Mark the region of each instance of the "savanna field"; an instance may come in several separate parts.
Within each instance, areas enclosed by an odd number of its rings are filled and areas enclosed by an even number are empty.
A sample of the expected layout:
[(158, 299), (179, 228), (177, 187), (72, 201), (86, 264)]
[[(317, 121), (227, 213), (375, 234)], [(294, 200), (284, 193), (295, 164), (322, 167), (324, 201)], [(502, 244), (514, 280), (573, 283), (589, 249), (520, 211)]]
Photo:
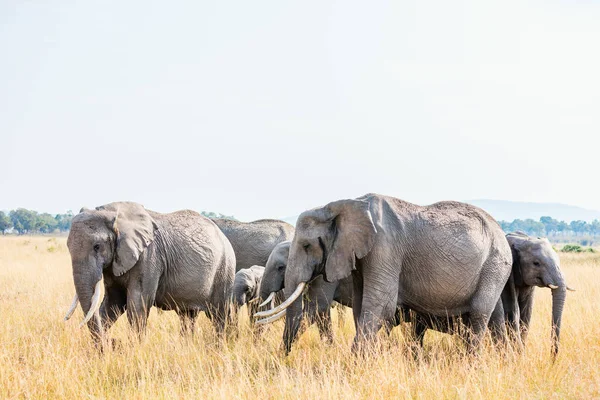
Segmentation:
[(0, 398), (108, 398), (146, 399), (151, 398), (397, 398), (575, 398), (579, 399), (600, 398), (600, 253), (560, 254), (562, 270), (568, 282), (577, 292), (569, 292), (563, 316), (560, 354), (553, 365), (550, 354), (551, 290), (537, 289), (533, 319), (526, 350), (522, 353), (495, 350), (488, 342), (477, 357), (465, 355), (462, 344), (458, 338), (429, 331), (425, 339), (425, 350), (414, 355), (404, 341), (408, 326), (395, 327), (391, 338), (381, 334), (378, 348), (365, 359), (352, 355), (350, 348), (354, 333), (351, 310), (345, 309), (341, 317), (334, 311), (335, 340), (333, 344), (322, 343), (315, 326), (302, 335), (289, 357), (283, 357), (280, 348), (283, 322), (279, 321), (258, 335), (252, 333), (244, 309), (240, 318), (238, 337), (219, 342), (209, 321), (201, 314), (193, 337), (180, 336), (178, 317), (172, 312), (151, 312), (147, 334), (140, 342), (132, 335), (124, 315), (108, 333), (120, 343), (113, 349), (100, 353), (94, 347), (87, 329), (77, 327), (83, 316), (79, 308), (71, 320), (62, 322), (74, 294), (70, 261), (65, 237), (0, 237)]

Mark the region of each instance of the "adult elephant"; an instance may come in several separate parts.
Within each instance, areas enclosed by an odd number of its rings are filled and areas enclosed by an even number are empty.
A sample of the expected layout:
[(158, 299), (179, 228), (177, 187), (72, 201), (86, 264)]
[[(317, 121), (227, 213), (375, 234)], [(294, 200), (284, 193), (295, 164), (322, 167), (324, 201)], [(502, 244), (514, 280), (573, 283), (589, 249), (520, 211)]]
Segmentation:
[[(352, 278), (348, 277), (339, 281), (327, 282), (321, 277), (317, 277), (305, 293), (303, 299), (304, 303), (303, 314), (307, 319), (309, 324), (316, 323), (322, 338), (332, 340), (333, 336), (331, 321), (331, 308), (333, 301), (348, 307), (352, 307)], [(265, 300), (261, 306), (270, 303), (284, 288), (284, 283), (290, 248), (292, 241), (285, 241), (275, 246), (266, 264), (260, 287), (259, 297)], [(275, 316), (265, 320), (259, 324), (267, 323), (280, 317)], [(297, 335), (291, 338), (292, 343)]]
[(372, 340), (384, 321), (393, 320), (399, 304), (423, 314), (443, 317), (468, 313), (471, 332), (468, 343), (471, 349), (477, 347), (511, 271), (512, 259), (511, 250), (498, 223), (481, 209), (464, 203), (445, 201), (422, 207), (391, 197), (374, 194), (369, 194), (354, 200), (341, 200), (302, 213), (298, 219), (296, 231), (291, 247), (285, 279), (286, 299), (279, 307), (256, 315), (269, 317), (287, 308), (284, 344), (287, 353), (291, 348), (291, 340), (297, 332), (302, 311), (300, 296), (305, 286), (317, 276), (322, 274), (329, 283), (353, 275), (353, 308), (356, 330), (353, 350), (365, 340)]
[[(213, 323), (218, 332), (223, 332), (229, 310), (229, 302), (235, 271), (235, 256), (229, 241), (212, 221), (195, 212), (187, 210), (164, 214), (146, 210), (142, 205), (130, 202), (117, 202), (98, 207), (94, 210), (83, 209), (73, 220), (67, 243), (71, 257), (76, 296), (66, 318), (70, 317), (79, 302), (86, 316), (82, 324), (87, 323), (95, 339), (101, 339), (104, 330), (110, 327), (125, 310), (130, 324), (140, 332), (145, 330), (150, 307), (154, 305), (165, 310), (176, 310), (182, 320), (182, 330), (192, 325), (199, 311), (205, 311)], [(104, 300), (100, 302), (100, 291), (104, 281)]]
[(236, 257), (236, 271), (245, 268), (249, 268), (255, 265), (264, 266), (274, 247), (279, 243), (284, 241), (291, 240), (294, 234), (294, 227), (284, 221), (268, 219), (259, 220), (247, 223), (227, 219), (215, 218), (213, 220), (229, 240), (234, 250)]
[(552, 336), (553, 340), (552, 351), (554, 356), (558, 353), (562, 315), (567, 291), (571, 289), (566, 284), (560, 268), (560, 260), (548, 239), (531, 237), (522, 232), (516, 232), (505, 235), (511, 249), (513, 258), (512, 271), (501, 295), (501, 300), (498, 304), (495, 314), (503, 314), (504, 318), (499, 319), (506, 321), (512, 337), (520, 338), (524, 344), (526, 339), (532, 314), (535, 287), (549, 287), (552, 291)]

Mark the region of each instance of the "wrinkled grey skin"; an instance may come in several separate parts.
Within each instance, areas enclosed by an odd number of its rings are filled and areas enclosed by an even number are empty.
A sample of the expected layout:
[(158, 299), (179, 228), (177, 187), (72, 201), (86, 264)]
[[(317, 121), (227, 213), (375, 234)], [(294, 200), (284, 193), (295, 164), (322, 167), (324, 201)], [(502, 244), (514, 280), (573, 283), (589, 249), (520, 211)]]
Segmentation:
[[(303, 312), (309, 324), (316, 323), (322, 338), (332, 340), (333, 336), (333, 332), (331, 322), (331, 308), (333, 301), (348, 307), (352, 307), (352, 278), (348, 277), (340, 281), (330, 282), (324, 281), (322, 277), (317, 277), (311, 284), (309, 288), (304, 295), (304, 305)], [(267, 262), (260, 288), (260, 298), (265, 299), (273, 292), (279, 293), (284, 287), (284, 281), (288, 260), (291, 241), (287, 241), (278, 244), (273, 250)], [(296, 336), (290, 339), (294, 341)]]
[(287, 240), (291, 240), (294, 234), (294, 227), (284, 221), (268, 219), (254, 221), (247, 223), (231, 220), (216, 218), (213, 220), (229, 240), (234, 250), (236, 257), (236, 271), (256, 265), (264, 266), (273, 248), (279, 243)]
[(245, 268), (238, 271), (235, 275), (232, 298), (234, 304), (239, 307), (243, 306), (252, 300), (257, 299), (259, 295), (259, 289), (265, 268), (261, 266), (256, 265), (249, 268)]
[[(285, 278), (285, 293), (288, 298), (300, 282), (309, 282), (318, 275), (323, 275), (327, 281), (341, 280), (353, 274), (353, 309), (356, 331), (354, 350), (362, 343), (373, 339), (383, 323), (395, 319), (398, 304), (422, 314), (442, 317), (469, 314), (469, 326), (472, 331), (468, 344), (471, 351), (477, 347), (486, 329), (490, 318), (511, 271), (512, 261), (511, 250), (498, 223), (484, 211), (472, 205), (448, 201), (422, 207), (395, 198), (374, 194), (369, 194), (354, 200), (341, 200), (302, 213), (297, 221), (296, 233), (292, 242)], [(287, 308), (284, 347), (288, 353), (302, 318), (302, 302), (299, 298)]]
[(533, 305), (535, 287), (547, 287), (551, 285), (559, 288), (552, 289), (552, 333), (553, 343), (552, 352), (554, 356), (558, 352), (562, 314), (566, 297), (567, 285), (560, 269), (560, 260), (547, 238), (533, 238), (521, 232), (506, 234), (513, 256), (512, 272), (501, 294), (501, 300), (498, 305), (495, 314), (503, 314), (512, 337), (519, 338), (525, 343), (529, 327)]
[(73, 220), (67, 243), (71, 256), (75, 288), (83, 311), (87, 313), (90, 307), (95, 284), (103, 277), (105, 294), (100, 310), (102, 330), (93, 317), (87, 325), (96, 341), (125, 311), (131, 325), (140, 333), (145, 331), (148, 314), (152, 305), (165, 310), (176, 310), (182, 320), (182, 330), (193, 328), (193, 322), (200, 311), (205, 311), (213, 323), (218, 332), (223, 332), (229, 310), (229, 301), (235, 273), (235, 256), (229, 241), (212, 221), (195, 212), (187, 210), (164, 214), (147, 210), (139, 204), (128, 202), (106, 204), (93, 210), (83, 209)]

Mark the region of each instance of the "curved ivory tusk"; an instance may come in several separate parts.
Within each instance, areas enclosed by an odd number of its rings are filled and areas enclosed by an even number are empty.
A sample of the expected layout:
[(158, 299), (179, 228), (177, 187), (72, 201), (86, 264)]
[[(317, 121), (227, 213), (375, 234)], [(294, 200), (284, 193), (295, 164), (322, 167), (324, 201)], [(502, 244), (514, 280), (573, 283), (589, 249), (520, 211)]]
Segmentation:
[(264, 306), (270, 302), (275, 296), (275, 293), (277, 292), (271, 292), (265, 301), (263, 302), (258, 306), (259, 308)]
[(251, 304), (256, 302), (260, 300), (260, 298), (258, 297), (256, 297), (246, 302), (249, 304)]
[(557, 289), (560, 287), (555, 285), (550, 284), (546, 285), (551, 289)]
[(272, 316), (262, 319), (256, 321), (255, 324), (259, 325), (263, 325), (271, 323), (277, 320), (278, 320), (286, 315), (286, 308), (278, 313)]
[(567, 285), (567, 290), (570, 291), (576, 292), (575, 291), (577, 290), (572, 288), (568, 286)]
[(92, 302), (90, 308), (86, 316), (83, 321), (80, 325), (80, 327), (83, 327), (94, 315), (98, 310), (100, 306), (100, 297), (101, 293), (102, 279), (100, 279), (95, 286), (94, 295), (93, 293)]
[(304, 288), (307, 282), (300, 282), (297, 287), (290, 297), (278, 306), (269, 310), (261, 312), (255, 313), (253, 317), (266, 317), (271, 316), (284, 310), (288, 307), (301, 295)]
[(77, 294), (75, 294), (71, 305), (66, 314), (64, 318), (64, 321), (66, 321), (70, 319), (76, 309), (79, 302)]

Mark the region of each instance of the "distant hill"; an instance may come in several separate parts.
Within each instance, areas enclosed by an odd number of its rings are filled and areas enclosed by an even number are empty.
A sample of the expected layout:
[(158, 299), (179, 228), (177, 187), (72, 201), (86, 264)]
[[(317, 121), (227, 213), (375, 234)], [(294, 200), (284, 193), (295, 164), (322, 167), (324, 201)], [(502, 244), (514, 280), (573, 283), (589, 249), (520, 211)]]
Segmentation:
[(574, 220), (583, 220), (589, 222), (595, 219), (600, 219), (600, 211), (586, 209), (575, 206), (557, 203), (546, 203), (518, 202), (499, 200), (478, 199), (480, 200), (467, 200), (466, 202), (477, 206), (485, 210), (498, 220), (511, 221), (515, 219), (531, 219), (538, 220), (543, 216), (549, 216), (560, 221), (570, 222)]
[[(537, 221), (541, 216), (549, 216), (560, 221), (564, 221), (568, 223), (574, 220), (581, 220), (589, 222), (595, 219), (600, 220), (600, 211), (592, 210), (570, 205), (557, 203), (545, 203), (521, 202), (498, 200), (479, 199), (477, 200), (468, 200), (464, 202), (480, 207), (493, 216), (496, 220), (511, 221), (518, 219), (533, 219)], [(281, 219), (295, 226), (296, 221), (299, 215), (286, 217)]]

